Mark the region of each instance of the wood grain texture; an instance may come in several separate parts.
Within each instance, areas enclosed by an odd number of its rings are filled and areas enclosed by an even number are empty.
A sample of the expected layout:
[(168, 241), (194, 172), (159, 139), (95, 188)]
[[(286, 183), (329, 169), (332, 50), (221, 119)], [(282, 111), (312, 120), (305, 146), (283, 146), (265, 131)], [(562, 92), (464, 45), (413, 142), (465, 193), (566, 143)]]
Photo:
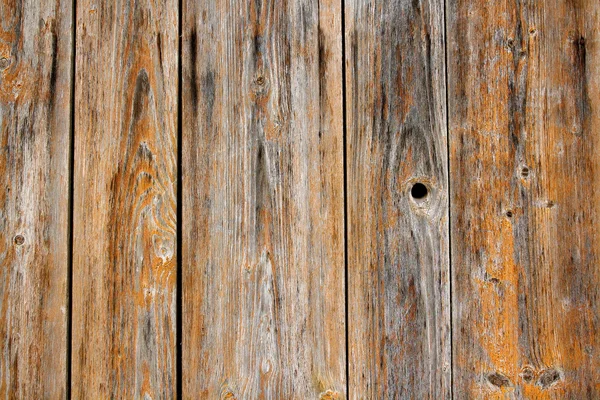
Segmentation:
[(77, 5), (74, 226), (72, 392), (74, 398), (173, 398), (176, 394), (176, 205), (177, 143), (178, 7), (175, 0), (104, 1), (80, 0)]
[(332, 399), (345, 397), (345, 364), (342, 89), (341, 69), (341, 13), (339, 1), (320, 0), (256, 1), (185, 1), (183, 12), (183, 181), (182, 262), (183, 286), (183, 389), (185, 398), (227, 398), (248, 399), (313, 398)]
[(594, 0), (521, 1), (484, 3), (470, 0), (450, 0), (448, 12), (449, 115), (451, 139), (453, 312), (455, 394), (459, 398), (534, 398), (587, 399), (600, 398), (600, 268), (600, 235), (598, 229), (600, 166), (600, 3)]
[[(441, 0), (424, 1), (390, 0), (382, 1), (346, 0), (346, 55), (347, 131), (348, 291), (350, 398), (423, 398), (441, 399), (450, 397), (450, 336), (447, 162), (445, 97), (444, 6)], [(428, 189), (428, 195), (420, 199), (412, 198), (411, 191), (415, 183), (423, 183)]]
[(67, 337), (67, 314), (69, 187), (70, 114), (71, 100), (72, 14), (71, 3), (51, 0), (37, 1), (0, 1), (0, 343), (0, 398), (64, 398), (66, 393)]

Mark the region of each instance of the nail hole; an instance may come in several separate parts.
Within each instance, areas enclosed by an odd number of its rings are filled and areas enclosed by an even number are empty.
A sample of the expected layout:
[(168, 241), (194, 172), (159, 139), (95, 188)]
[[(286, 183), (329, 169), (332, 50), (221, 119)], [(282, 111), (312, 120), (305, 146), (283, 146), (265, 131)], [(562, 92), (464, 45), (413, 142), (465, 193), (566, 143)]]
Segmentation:
[(23, 245), (25, 241), (24, 237), (21, 235), (16, 235), (14, 238), (14, 243), (19, 246)]
[(512, 218), (513, 216), (513, 212), (511, 210), (507, 210), (505, 213), (506, 217), (508, 218)]
[(528, 177), (530, 172), (528, 167), (523, 167), (521, 170), (521, 176), (524, 177)]
[(428, 190), (427, 186), (421, 183), (416, 183), (412, 186), (411, 191), (411, 196), (416, 200), (424, 200), (428, 195)]

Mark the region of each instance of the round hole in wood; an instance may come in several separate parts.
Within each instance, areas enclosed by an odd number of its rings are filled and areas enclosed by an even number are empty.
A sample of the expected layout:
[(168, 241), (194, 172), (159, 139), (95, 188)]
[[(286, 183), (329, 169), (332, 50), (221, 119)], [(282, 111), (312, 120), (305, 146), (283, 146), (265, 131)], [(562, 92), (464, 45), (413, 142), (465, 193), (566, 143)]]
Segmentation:
[(420, 201), (425, 199), (428, 195), (428, 190), (427, 186), (422, 183), (417, 182), (412, 186), (411, 191), (411, 195), (415, 200)]

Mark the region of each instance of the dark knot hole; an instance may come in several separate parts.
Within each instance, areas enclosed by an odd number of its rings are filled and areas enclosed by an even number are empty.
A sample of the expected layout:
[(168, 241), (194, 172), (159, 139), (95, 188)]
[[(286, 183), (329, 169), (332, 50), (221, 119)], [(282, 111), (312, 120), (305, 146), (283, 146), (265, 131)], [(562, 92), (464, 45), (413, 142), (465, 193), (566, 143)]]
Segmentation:
[(425, 199), (428, 195), (428, 190), (427, 186), (422, 183), (416, 183), (412, 186), (411, 191), (411, 196), (416, 200), (421, 200)]

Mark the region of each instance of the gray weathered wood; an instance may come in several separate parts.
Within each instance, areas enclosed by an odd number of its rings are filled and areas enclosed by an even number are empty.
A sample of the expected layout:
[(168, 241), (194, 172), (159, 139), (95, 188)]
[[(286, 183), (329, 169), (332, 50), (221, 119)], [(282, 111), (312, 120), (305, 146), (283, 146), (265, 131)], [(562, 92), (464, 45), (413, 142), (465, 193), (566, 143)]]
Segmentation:
[(600, 146), (600, 3), (596, 0), (569, 1), (484, 2), (471, 0), (450, 0), (448, 9), (449, 121), (451, 142), (453, 303), (454, 379), (456, 398), (600, 399), (600, 233), (598, 229), (600, 205)]
[(65, 397), (66, 392), (68, 246), (70, 117), (71, 98), (72, 16), (71, 2), (22, 0), (0, 2), (0, 304), (0, 397), (32, 399)]
[(277, 399), (290, 398), (345, 398), (345, 363), (343, 180), (341, 45), (341, 13), (339, 1), (319, 0), (259, 1), (246, 0), (237, 2), (184, 0), (183, 17), (183, 182), (182, 261), (183, 277), (183, 390), (186, 396), (201, 398)]
[[(450, 339), (447, 160), (445, 98), (444, 5), (442, 0), (419, 1), (399, 0), (374, 1), (350, 0), (346, 2), (346, 41), (348, 255), (349, 381), (349, 397), (374, 399), (393, 398), (450, 398)], [(425, 198), (412, 198), (411, 190), (416, 183), (423, 183), (429, 191)]]
[(176, 394), (176, 230), (178, 11), (177, 0), (102, 1), (80, 0), (77, 4), (74, 218), (72, 391), (74, 398), (173, 398)]

